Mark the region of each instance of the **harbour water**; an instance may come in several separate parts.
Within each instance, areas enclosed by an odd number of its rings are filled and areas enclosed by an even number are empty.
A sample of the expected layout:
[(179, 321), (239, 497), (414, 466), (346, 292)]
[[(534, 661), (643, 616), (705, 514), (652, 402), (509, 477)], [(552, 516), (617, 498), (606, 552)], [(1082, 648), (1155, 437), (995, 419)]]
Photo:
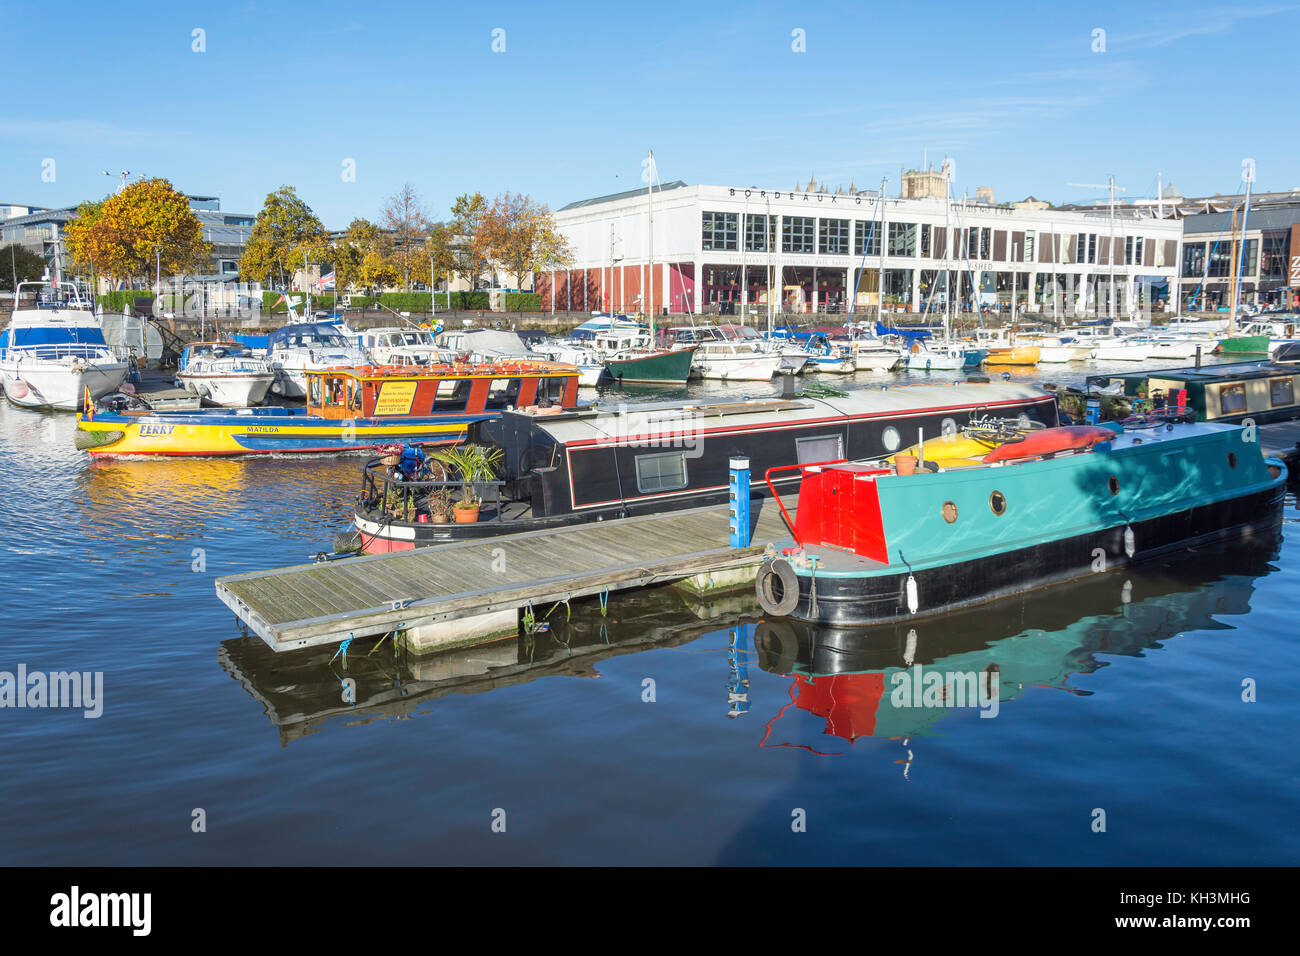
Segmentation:
[[(5, 462), (0, 601), (6, 623), (0, 670), (103, 672), (102, 715), (88, 720), (79, 709), (1, 709), (6, 825), (0, 829), (0, 864), (727, 863), (1014, 864), (1295, 864), (1299, 859), (1296, 728), (1300, 715), (1300, 652), (1293, 620), (1300, 566), (1300, 512), (1289, 494), (1279, 534), (1132, 571), (1113, 572), (966, 613), (868, 633), (821, 632), (763, 621), (748, 591), (701, 606), (666, 588), (612, 595), (605, 615), (595, 599), (549, 610), (551, 631), (422, 661), (368, 641), (331, 660), (334, 649), (276, 655), (245, 635), (212, 591), (216, 576), (306, 561), (348, 526), (360, 459), (94, 461), (72, 447), (73, 417), (23, 411), (0, 404), (0, 457)], [(894, 678), (908, 663), (943, 673), (998, 674), (997, 707), (899, 704)], [(776, 386), (691, 386), (688, 395), (766, 394)], [(1079, 381), (1083, 371), (1015, 370), (1016, 380)], [(866, 388), (895, 378), (859, 374), (843, 384)]]

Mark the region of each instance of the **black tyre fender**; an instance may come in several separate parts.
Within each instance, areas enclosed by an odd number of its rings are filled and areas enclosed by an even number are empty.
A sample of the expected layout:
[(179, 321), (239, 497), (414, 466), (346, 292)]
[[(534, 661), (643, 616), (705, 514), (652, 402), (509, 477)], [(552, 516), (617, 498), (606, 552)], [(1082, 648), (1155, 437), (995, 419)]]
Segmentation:
[(799, 586), (798, 577), (788, 561), (783, 558), (777, 558), (759, 568), (756, 580), (756, 592), (759, 603), (765, 613), (777, 617), (788, 617), (799, 604)]

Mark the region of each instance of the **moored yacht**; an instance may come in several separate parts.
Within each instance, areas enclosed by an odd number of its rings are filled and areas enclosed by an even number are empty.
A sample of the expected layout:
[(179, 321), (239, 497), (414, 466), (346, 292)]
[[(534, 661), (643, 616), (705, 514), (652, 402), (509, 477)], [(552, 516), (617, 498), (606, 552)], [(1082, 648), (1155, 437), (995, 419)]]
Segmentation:
[(284, 326), (269, 334), (267, 346), (267, 358), (277, 378), (271, 387), (272, 392), (288, 398), (305, 398), (307, 394), (307, 373), (331, 368), (363, 366), (370, 364), (365, 353), (332, 323), (297, 323)]
[(44, 292), (45, 282), (19, 282), (14, 303), (21, 302), (24, 289), (30, 289), (36, 300), (35, 306), (14, 308), (9, 326), (0, 335), (0, 382), (9, 401), (23, 407), (76, 410), (82, 407), (87, 391), (92, 399), (116, 391), (128, 374), (128, 363), (116, 356), (106, 343), (101, 324), (71, 282), (60, 283), (48, 293)]
[(667, 340), (670, 348), (675, 350), (695, 348), (694, 365), (703, 378), (728, 381), (769, 381), (782, 365), (782, 355), (762, 351), (757, 345), (726, 338), (716, 326), (670, 327)]
[(241, 342), (217, 342), (192, 343), (184, 349), (176, 379), (177, 385), (213, 404), (228, 407), (246, 407), (260, 405), (277, 377), (267, 361), (253, 355), (251, 350)]

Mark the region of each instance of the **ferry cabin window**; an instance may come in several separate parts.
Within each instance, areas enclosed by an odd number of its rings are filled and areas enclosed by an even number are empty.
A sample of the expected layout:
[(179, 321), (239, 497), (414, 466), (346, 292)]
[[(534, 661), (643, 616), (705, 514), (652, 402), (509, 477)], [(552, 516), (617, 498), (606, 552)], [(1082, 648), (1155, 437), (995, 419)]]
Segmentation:
[(319, 376), (308, 376), (308, 403), (319, 406), (321, 403), (321, 380)]
[(521, 388), (521, 380), (516, 378), (508, 379), (493, 379), (490, 385), (488, 397), (485, 406), (486, 410), (496, 410), (515, 405)]
[(797, 463), (804, 464), (844, 459), (842, 435), (835, 435), (815, 436), (796, 439)]
[(1220, 403), (1220, 414), (1226, 415), (1245, 411), (1247, 406), (1245, 388), (1242, 384), (1221, 387), (1219, 395)]
[(457, 412), (465, 410), (472, 386), (472, 381), (468, 379), (453, 379), (439, 381), (433, 407), (434, 412)]
[(667, 453), (642, 455), (636, 457), (636, 478), (638, 491), (643, 494), (682, 489), (687, 486), (686, 452)]
[(1270, 380), (1271, 403), (1273, 407), (1289, 406), (1294, 404), (1293, 380), (1289, 378)]
[(552, 404), (560, 404), (563, 399), (566, 381), (565, 377), (550, 377), (538, 379), (536, 401), (539, 405), (543, 399), (549, 400)]

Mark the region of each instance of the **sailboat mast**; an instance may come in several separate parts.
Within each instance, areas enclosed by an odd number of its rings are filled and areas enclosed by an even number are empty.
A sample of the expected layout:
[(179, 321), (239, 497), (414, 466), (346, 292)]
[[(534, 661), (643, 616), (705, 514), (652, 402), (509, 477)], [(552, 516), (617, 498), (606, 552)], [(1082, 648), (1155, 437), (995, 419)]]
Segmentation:
[(1246, 188), (1241, 241), (1241, 250), (1239, 262), (1234, 261), (1234, 270), (1236, 277), (1229, 329), (1235, 333), (1237, 329), (1237, 316), (1240, 298), (1241, 287), (1244, 277), (1244, 270), (1246, 262), (1248, 221), (1250, 204), (1251, 190), (1254, 179), (1254, 161), (1249, 161), (1245, 167), (1243, 176), (1246, 180)]
[(882, 320), (884, 289), (884, 261), (886, 245), (884, 208), (887, 178), (882, 178), (879, 197), (879, 214), (880, 224), (878, 250), (879, 256), (877, 310), (877, 323), (881, 324)]
[(653, 150), (648, 150), (648, 174), (649, 178), (648, 187), (648, 247), (647, 252), (649, 265), (646, 294), (649, 307), (651, 346), (656, 342), (656, 333), (653, 289), (654, 285), (653, 234), (653, 187), (655, 175), (653, 155)]
[(945, 230), (944, 253), (945, 299), (945, 314), (944, 318), (945, 340), (951, 340), (952, 281), (951, 266), (949, 254), (952, 245), (951, 212), (951, 167), (945, 162), (944, 172), (945, 176)]

